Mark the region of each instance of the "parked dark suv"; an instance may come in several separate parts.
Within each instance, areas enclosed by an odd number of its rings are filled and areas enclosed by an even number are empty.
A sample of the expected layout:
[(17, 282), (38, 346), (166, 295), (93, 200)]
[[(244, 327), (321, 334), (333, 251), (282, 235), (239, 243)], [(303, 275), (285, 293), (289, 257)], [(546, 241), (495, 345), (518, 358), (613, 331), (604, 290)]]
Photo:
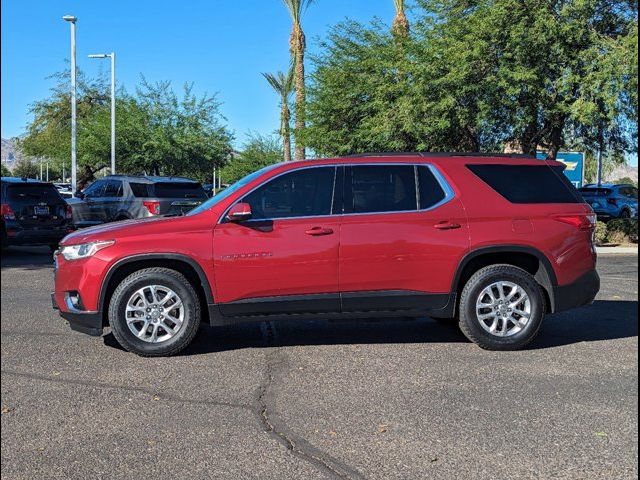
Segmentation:
[(271, 166), (247, 176), (182, 217), (149, 219), (93, 228), (67, 236), (55, 257), (57, 269), (53, 302), (74, 329), (99, 336), (107, 324), (123, 347), (144, 356), (171, 355), (186, 347), (196, 335), (201, 321), (215, 325), (275, 318), (351, 318), (428, 316), (456, 320), (465, 335), (485, 349), (510, 350), (524, 347), (536, 337), (545, 315), (592, 303), (600, 287), (593, 238), (595, 215), (563, 173), (565, 166), (558, 162), (496, 156), (403, 154), (293, 162)]
[(57, 248), (58, 242), (73, 229), (71, 218), (71, 210), (53, 184), (34, 180), (9, 177), (1, 177), (1, 240), (3, 248), (13, 245), (48, 245), (53, 249)]
[(200, 183), (186, 178), (173, 177), (113, 175), (96, 181), (84, 190), (80, 198), (67, 201), (73, 208), (74, 221), (79, 226), (87, 226), (114, 221), (141, 218), (160, 215), (182, 215), (209, 198)]

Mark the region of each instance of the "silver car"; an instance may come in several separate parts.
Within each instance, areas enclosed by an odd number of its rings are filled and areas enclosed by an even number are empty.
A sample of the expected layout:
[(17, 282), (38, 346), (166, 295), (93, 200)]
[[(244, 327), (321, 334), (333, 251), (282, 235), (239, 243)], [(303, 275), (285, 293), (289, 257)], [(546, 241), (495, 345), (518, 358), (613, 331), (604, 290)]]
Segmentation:
[(72, 208), (74, 224), (78, 227), (90, 226), (108, 222), (140, 218), (161, 215), (180, 215), (185, 213), (209, 198), (199, 182), (186, 178), (177, 177), (113, 175), (97, 180), (88, 187), (76, 198), (66, 200)]

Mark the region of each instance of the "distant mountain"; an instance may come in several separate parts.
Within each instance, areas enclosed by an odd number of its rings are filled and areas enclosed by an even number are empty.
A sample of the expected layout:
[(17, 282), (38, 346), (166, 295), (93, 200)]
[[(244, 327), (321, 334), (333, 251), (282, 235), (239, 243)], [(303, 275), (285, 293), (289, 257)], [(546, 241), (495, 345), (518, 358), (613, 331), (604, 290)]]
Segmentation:
[(638, 181), (638, 167), (633, 167), (627, 164), (623, 164), (615, 167), (611, 172), (607, 174), (605, 180), (609, 182), (614, 182), (621, 179), (626, 177), (631, 178), (637, 185)]
[(16, 142), (16, 138), (8, 139), (1, 138), (1, 159), (2, 163), (6, 165), (9, 169), (13, 168), (14, 164), (22, 158), (22, 153), (17, 149)]

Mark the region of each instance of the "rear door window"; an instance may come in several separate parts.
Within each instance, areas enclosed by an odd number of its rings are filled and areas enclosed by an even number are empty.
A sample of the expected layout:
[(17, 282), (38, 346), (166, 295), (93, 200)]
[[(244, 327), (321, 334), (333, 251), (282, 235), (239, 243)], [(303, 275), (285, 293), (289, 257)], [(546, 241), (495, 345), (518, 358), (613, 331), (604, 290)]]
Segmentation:
[(121, 197), (123, 193), (122, 182), (115, 180), (110, 180), (106, 182), (103, 193), (103, 197)]
[(307, 168), (283, 174), (268, 182), (247, 195), (242, 201), (252, 206), (252, 219), (275, 219), (301, 217), (324, 216), (331, 214), (336, 167), (320, 167), (318, 168)]
[(379, 213), (413, 211), (418, 209), (417, 203), (415, 170), (413, 165), (357, 165), (347, 168), (347, 187), (344, 202), (344, 213)]
[(564, 167), (549, 166), (541, 162), (541, 166), (533, 165), (503, 165), (499, 164), (481, 165), (468, 165), (469, 169), (488, 185), (511, 203), (518, 204), (565, 203), (583, 203), (580, 195), (564, 174)]
[(208, 198), (205, 191), (199, 183), (193, 182), (158, 182), (153, 185), (154, 192), (153, 196), (161, 198), (197, 198), (199, 199)]

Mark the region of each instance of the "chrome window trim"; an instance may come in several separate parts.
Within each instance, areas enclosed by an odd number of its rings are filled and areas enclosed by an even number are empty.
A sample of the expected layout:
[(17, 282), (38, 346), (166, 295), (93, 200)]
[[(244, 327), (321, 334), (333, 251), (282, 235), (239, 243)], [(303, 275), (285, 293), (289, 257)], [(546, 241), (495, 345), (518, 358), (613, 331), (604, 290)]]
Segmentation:
[[(349, 213), (339, 213), (326, 215), (304, 216), (257, 219), (251, 219), (241, 223), (254, 223), (318, 218), (319, 219), (327, 218), (360, 216), (381, 215), (388, 215), (416, 213), (425, 213), (440, 207), (451, 201), (455, 198), (455, 192), (438, 169), (433, 164), (427, 163), (403, 162), (391, 162), (387, 163), (375, 162), (370, 163), (354, 163), (315, 165), (311, 165), (295, 169), (290, 169), (280, 173), (268, 179), (269, 182), (289, 173), (315, 168), (334, 168), (334, 186), (332, 198), (332, 208), (334, 203), (337, 172), (337, 167), (372, 166), (413, 166), (416, 180), (416, 196), (417, 206), (419, 206), (419, 191), (418, 168), (422, 166), (427, 167), (434, 176), (445, 193), (445, 197), (439, 202), (427, 208), (423, 209), (397, 211), (379, 212)], [(224, 219), (231, 208), (243, 198), (249, 195), (267, 183), (261, 183), (241, 196), (243, 197), (235, 201), (226, 209), (217, 222), (219, 224), (226, 223)]]

